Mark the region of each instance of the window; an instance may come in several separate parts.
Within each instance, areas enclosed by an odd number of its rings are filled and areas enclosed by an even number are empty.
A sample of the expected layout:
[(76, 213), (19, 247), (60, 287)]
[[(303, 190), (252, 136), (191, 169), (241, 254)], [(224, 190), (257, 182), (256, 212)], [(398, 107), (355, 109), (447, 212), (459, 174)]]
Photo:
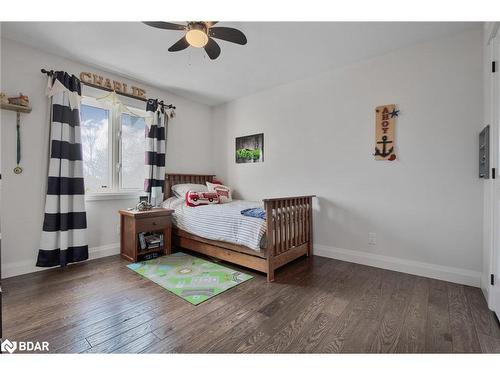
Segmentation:
[(81, 108), (81, 125), (83, 156), (83, 164), (86, 193), (137, 193), (143, 191), (144, 177), (145, 131), (146, 124), (144, 118), (146, 111), (137, 108), (126, 107), (131, 111), (122, 113), (117, 106), (113, 107), (110, 103), (96, 100), (89, 97), (83, 97)]
[(121, 114), (121, 150), (120, 154), (121, 162), (121, 172), (120, 187), (123, 189), (143, 189), (144, 181), (145, 135), (145, 130), (146, 124), (144, 118), (135, 116), (125, 113)]
[(112, 186), (110, 168), (111, 156), (109, 150), (109, 133), (111, 121), (111, 111), (107, 109), (86, 105), (81, 105), (81, 129), (83, 156), (83, 165), (86, 190), (95, 192), (107, 189)]

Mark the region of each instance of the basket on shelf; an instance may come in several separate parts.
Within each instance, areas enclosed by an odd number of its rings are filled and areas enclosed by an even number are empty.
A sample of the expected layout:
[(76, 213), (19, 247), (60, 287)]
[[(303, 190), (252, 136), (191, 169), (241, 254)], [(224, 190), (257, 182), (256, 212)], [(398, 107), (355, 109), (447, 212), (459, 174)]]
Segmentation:
[(16, 97), (9, 97), (8, 100), (10, 104), (22, 106), (27, 107), (29, 106), (29, 100), (28, 96), (24, 95), (21, 93)]
[(0, 103), (3, 104), (7, 104), (9, 103), (7, 95), (2, 92), (0, 92)]

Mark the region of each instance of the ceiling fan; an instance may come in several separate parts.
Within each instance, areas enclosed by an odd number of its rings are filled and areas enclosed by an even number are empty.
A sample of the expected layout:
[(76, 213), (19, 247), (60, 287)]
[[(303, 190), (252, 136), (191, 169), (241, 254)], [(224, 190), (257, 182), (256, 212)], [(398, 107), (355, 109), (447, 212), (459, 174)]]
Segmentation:
[(171, 52), (174, 52), (183, 50), (190, 46), (201, 48), (205, 50), (210, 59), (214, 60), (220, 55), (221, 51), (220, 47), (213, 38), (219, 39), (238, 44), (245, 45), (247, 42), (246, 36), (241, 31), (234, 28), (226, 27), (213, 27), (218, 21), (193, 21), (189, 22), (185, 25), (167, 22), (153, 21), (155, 22), (142, 22), (149, 26), (162, 29), (184, 31), (185, 35), (167, 50)]

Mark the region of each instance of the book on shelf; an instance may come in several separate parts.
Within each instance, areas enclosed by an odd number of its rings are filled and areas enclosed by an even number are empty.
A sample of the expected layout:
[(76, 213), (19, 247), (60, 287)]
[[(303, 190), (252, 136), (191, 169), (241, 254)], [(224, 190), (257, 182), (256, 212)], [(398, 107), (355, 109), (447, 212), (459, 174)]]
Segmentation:
[(139, 239), (141, 250), (148, 250), (156, 248), (162, 248), (164, 243), (164, 238), (163, 234), (151, 233), (147, 233), (141, 232), (143, 233), (139, 233)]
[(141, 249), (142, 250), (146, 249), (147, 245), (145, 239), (144, 233), (139, 233), (139, 241)]

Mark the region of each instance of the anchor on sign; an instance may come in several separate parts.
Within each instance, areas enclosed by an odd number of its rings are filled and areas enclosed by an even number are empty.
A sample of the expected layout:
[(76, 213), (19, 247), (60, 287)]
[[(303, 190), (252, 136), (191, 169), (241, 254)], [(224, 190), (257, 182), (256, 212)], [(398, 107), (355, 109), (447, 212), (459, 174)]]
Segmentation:
[(380, 151), (378, 147), (375, 147), (375, 151), (374, 156), (380, 156), (385, 158), (393, 153), (394, 147), (391, 147), (391, 148), (387, 150), (387, 146), (389, 146), (389, 144), (393, 143), (392, 141), (388, 141), (386, 135), (382, 136), (382, 141), (378, 141), (377, 144), (382, 144), (382, 151)]

